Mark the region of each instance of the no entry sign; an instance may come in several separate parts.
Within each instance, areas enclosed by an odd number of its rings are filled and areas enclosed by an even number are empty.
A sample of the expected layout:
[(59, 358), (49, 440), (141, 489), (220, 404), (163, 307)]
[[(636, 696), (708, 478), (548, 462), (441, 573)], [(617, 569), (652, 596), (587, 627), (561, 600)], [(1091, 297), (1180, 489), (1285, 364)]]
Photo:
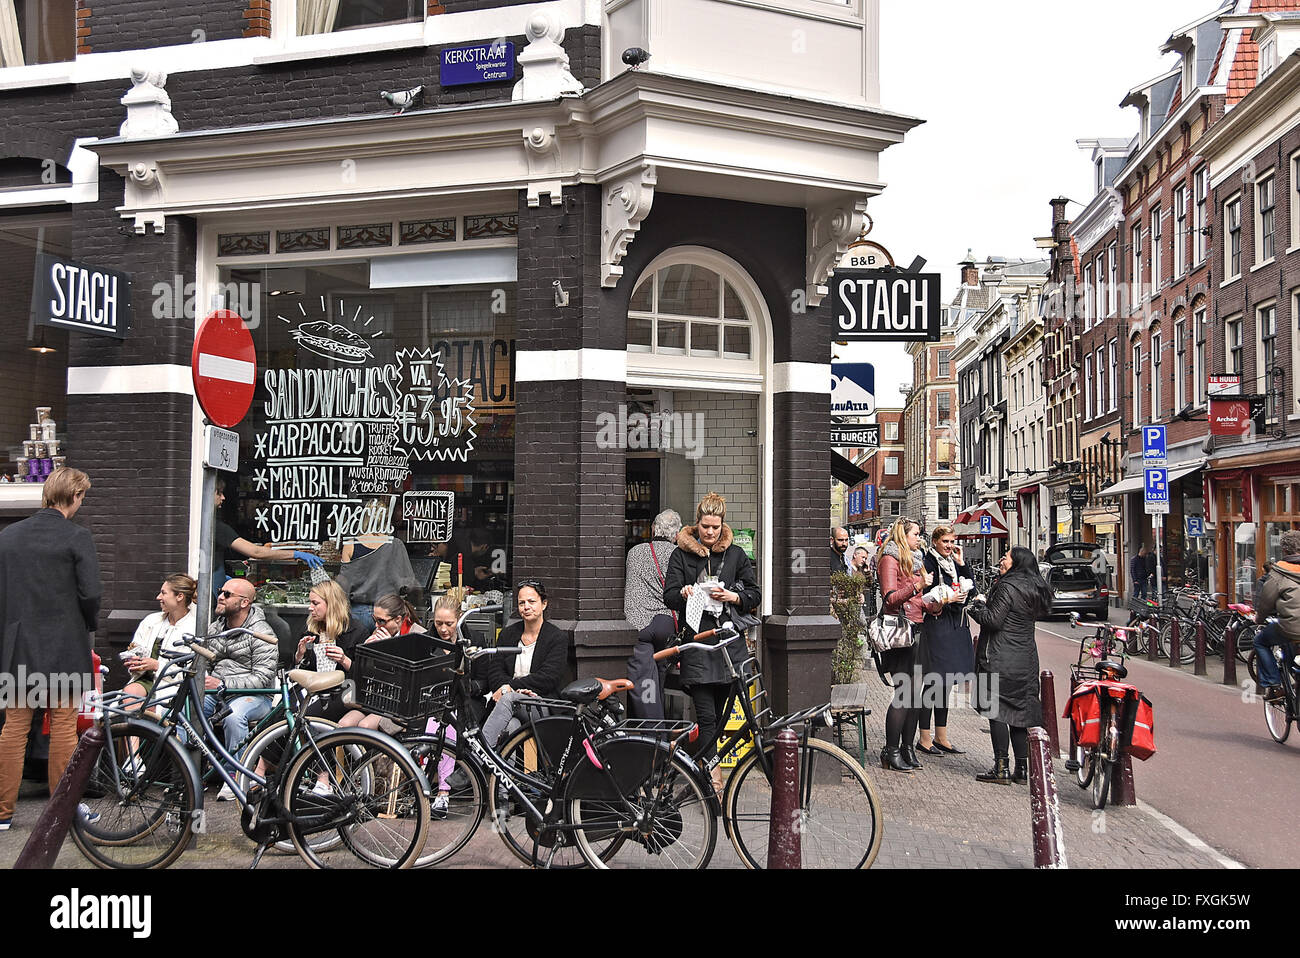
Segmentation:
[(199, 326), (192, 352), (192, 374), (196, 396), (204, 413), (211, 422), (223, 428), (233, 428), (245, 417), (254, 394), (256, 381), (256, 360), (253, 340), (241, 317), (235, 312), (222, 309), (209, 314)]

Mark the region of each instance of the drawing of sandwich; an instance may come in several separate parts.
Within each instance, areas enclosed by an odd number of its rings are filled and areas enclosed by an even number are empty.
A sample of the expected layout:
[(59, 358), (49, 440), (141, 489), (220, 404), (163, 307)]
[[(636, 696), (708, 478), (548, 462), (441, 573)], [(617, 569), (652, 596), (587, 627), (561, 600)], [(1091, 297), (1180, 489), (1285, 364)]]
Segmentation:
[(319, 355), (346, 363), (359, 364), (372, 357), (371, 347), (360, 335), (342, 326), (324, 321), (304, 323), (292, 331), (292, 337), (304, 348)]

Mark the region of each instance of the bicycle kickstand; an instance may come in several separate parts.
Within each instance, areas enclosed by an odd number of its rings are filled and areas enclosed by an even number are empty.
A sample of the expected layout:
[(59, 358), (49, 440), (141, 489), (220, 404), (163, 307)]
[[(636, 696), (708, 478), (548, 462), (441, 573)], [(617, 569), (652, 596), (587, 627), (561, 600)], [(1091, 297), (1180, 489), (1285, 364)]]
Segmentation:
[(259, 864), (263, 856), (270, 846), (271, 842), (265, 842), (258, 845), (252, 862), (248, 870), (255, 870)]

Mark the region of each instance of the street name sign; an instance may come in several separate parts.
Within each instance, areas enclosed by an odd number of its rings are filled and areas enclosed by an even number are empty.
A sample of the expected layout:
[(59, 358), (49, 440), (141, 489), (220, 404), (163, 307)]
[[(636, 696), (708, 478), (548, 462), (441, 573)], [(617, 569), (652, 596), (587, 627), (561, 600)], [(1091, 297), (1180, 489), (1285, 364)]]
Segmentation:
[(1170, 508), (1168, 482), (1168, 469), (1161, 467), (1144, 469), (1144, 497), (1145, 513), (1150, 514), (1169, 514)]
[(863, 270), (835, 270), (832, 276), (835, 322), (832, 338), (838, 341), (938, 341), (941, 332), (940, 275), (936, 273), (909, 273), (887, 269)]

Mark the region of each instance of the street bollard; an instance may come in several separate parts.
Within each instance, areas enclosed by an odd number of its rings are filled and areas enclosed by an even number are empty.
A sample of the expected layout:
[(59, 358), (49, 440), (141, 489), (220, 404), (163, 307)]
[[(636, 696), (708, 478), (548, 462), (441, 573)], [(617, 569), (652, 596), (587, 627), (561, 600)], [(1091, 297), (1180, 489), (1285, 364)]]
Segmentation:
[[(1074, 723), (1071, 718), (1067, 723), (1069, 731), (1069, 747), (1065, 757), (1065, 769), (1072, 773), (1078, 770), (1080, 764), (1076, 761), (1075, 754), (1077, 743), (1076, 731), (1074, 727)], [(1077, 678), (1071, 674), (1070, 683), (1070, 701), (1072, 702), (1074, 693), (1078, 684)]]
[(1224, 654), (1224, 663), (1223, 684), (1236, 686), (1237, 682), (1236, 671), (1236, 653), (1238, 628), (1234, 622), (1225, 631), (1223, 656)]
[(1045, 670), (1040, 673), (1040, 699), (1046, 727), (1050, 740), (1053, 757), (1060, 757), (1059, 732), (1056, 716), (1056, 704), (1054, 688), (1054, 676), (1051, 671)]
[(773, 782), (770, 814), (767, 869), (801, 869), (801, 836), (803, 825), (799, 803), (798, 762), (798, 738), (791, 728), (778, 733), (773, 758)]
[(52, 868), (75, 815), (79, 804), (106, 740), (103, 729), (95, 724), (82, 735), (63, 775), (59, 781), (53, 794), (36, 822), (29, 838), (13, 866), (14, 869), (47, 869)]
[(1035, 727), (1028, 730), (1031, 810), (1035, 868), (1067, 868), (1059, 806), (1054, 777), (1048, 732), (1043, 727)]
[(1207, 674), (1207, 669), (1205, 661), (1206, 649), (1206, 630), (1204, 621), (1199, 621), (1197, 624), (1195, 658), (1194, 667), (1194, 674), (1198, 676), (1203, 676)]
[(1179, 666), (1181, 657), (1181, 628), (1179, 619), (1176, 616), (1171, 619), (1170, 632), (1170, 637), (1171, 643), (1170, 647), (1169, 666), (1175, 668)]
[(1110, 785), (1110, 801), (1113, 806), (1133, 806), (1137, 804), (1136, 800), (1132, 756), (1124, 749), (1122, 756)]

